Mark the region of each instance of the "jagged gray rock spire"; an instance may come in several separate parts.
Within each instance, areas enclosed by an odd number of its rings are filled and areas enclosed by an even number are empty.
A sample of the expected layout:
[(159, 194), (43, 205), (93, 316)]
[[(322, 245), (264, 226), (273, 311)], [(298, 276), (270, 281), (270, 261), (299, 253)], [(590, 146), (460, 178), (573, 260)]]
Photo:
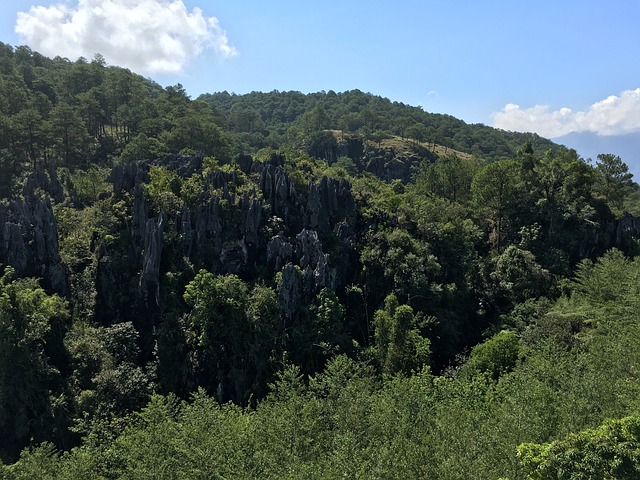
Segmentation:
[(160, 268), (163, 244), (164, 213), (161, 213), (157, 219), (148, 219), (145, 226), (142, 270), (140, 278), (140, 292), (148, 296), (152, 288), (154, 288), (156, 305), (159, 305), (159, 286)]
[[(57, 226), (49, 196), (27, 192), (24, 199), (13, 200), (6, 206), (0, 205), (0, 263), (10, 266), (15, 269), (16, 276), (20, 277), (31, 276), (41, 278), (46, 288), (63, 295), (67, 295), (69, 291), (67, 272), (61, 262), (59, 251)], [(38, 191), (35, 181), (31, 185), (33, 193)]]
[(294, 251), (294, 246), (288, 242), (285, 236), (281, 232), (271, 238), (267, 245), (267, 262), (273, 265), (274, 271), (280, 271), (284, 265), (292, 260)]
[(296, 236), (296, 255), (299, 265), (303, 269), (305, 276), (305, 289), (311, 293), (316, 293), (325, 287), (336, 289), (336, 269), (329, 266), (329, 255), (323, 252), (322, 245), (317, 232), (312, 230), (304, 229)]

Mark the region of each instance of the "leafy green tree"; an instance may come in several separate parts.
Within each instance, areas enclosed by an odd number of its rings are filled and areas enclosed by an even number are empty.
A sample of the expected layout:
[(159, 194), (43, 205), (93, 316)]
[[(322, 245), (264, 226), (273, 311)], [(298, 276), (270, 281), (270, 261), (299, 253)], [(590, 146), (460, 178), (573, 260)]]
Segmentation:
[(50, 145), (50, 138), (49, 123), (45, 121), (41, 114), (35, 108), (27, 108), (14, 115), (10, 118), (12, 129), (13, 147), (17, 157), (23, 163), (30, 163), (32, 169), (36, 169), (39, 161), (46, 160), (47, 149)]
[(340, 156), (332, 166), (336, 168), (342, 168), (348, 175), (355, 176), (357, 173), (357, 166), (351, 158), (344, 156)]
[(439, 261), (431, 252), (430, 246), (425, 242), (415, 238), (405, 230), (397, 228), (389, 231), (380, 231), (370, 236), (367, 246), (363, 249), (361, 257), (367, 273), (370, 286), (376, 289), (375, 295), (382, 293), (383, 298), (393, 290), (400, 295), (409, 303), (415, 300), (422, 300), (426, 299), (437, 290), (434, 280), (440, 269)]
[(261, 130), (263, 127), (262, 119), (258, 111), (254, 109), (237, 106), (231, 109), (229, 120), (229, 127), (235, 131), (240, 132), (255, 132)]
[(47, 295), (34, 279), (11, 280), (14, 271), (7, 268), (0, 281), (0, 386), (0, 429), (3, 433), (0, 443), (0, 452), (4, 456), (14, 457), (32, 439), (38, 442), (50, 437), (54, 423), (54, 415), (60, 414), (54, 407), (54, 395), (63, 395), (60, 383), (60, 368), (64, 365), (65, 357), (64, 348), (60, 343), (69, 316), (67, 303), (56, 295)]
[(169, 149), (159, 140), (153, 137), (149, 137), (144, 133), (139, 133), (128, 143), (121, 153), (120, 160), (124, 163), (132, 161), (152, 159), (160, 158), (166, 155)]
[(363, 125), (362, 119), (359, 114), (353, 112), (349, 113), (346, 113), (339, 118), (338, 123), (338, 127), (342, 132), (342, 138), (344, 138), (344, 132), (354, 133), (358, 131)]
[(303, 367), (304, 371), (311, 372), (321, 371), (324, 364), (330, 358), (349, 349), (349, 339), (345, 326), (345, 310), (333, 290), (324, 287), (316, 296), (315, 301), (310, 305), (305, 319), (295, 328), (291, 338), (291, 348), (294, 354), (292, 358)]
[(249, 295), (247, 285), (236, 275), (216, 275), (201, 269), (193, 280), (186, 285), (184, 299), (191, 310), (185, 318), (185, 324), (187, 339), (193, 350), (193, 362), (201, 383), (214, 391), (220, 400), (230, 398), (244, 399), (245, 393), (246, 372), (247, 336), (249, 332), (247, 314)]
[(324, 288), (317, 294), (317, 312), (314, 327), (317, 331), (318, 335), (318, 340), (334, 346), (340, 346), (344, 347), (346, 343), (346, 333), (344, 327), (344, 308), (340, 303), (334, 291), (328, 288)]
[(157, 212), (163, 212), (171, 214), (175, 214), (180, 208), (182, 204), (180, 198), (183, 179), (173, 171), (160, 166), (152, 166), (149, 171), (150, 181), (144, 185), (146, 195), (150, 200)]
[(101, 195), (109, 191), (110, 184), (107, 182), (108, 170), (94, 165), (86, 171), (82, 170), (76, 171), (72, 178), (72, 183), (78, 194), (79, 199), (86, 205), (91, 205), (98, 201)]
[(510, 309), (528, 299), (537, 298), (546, 294), (551, 290), (553, 280), (549, 272), (540, 266), (531, 252), (520, 249), (514, 245), (510, 245), (491, 263), (495, 266), (490, 274), (490, 281), (492, 285), (487, 293), (495, 295), (493, 302), (498, 308)]
[(427, 139), (427, 129), (424, 124), (416, 123), (406, 129), (407, 134), (414, 142), (419, 143), (425, 142)]
[(420, 334), (417, 321), (412, 308), (407, 305), (399, 305), (395, 295), (389, 295), (385, 300), (385, 309), (376, 311), (373, 319), (375, 335), (375, 343), (374, 352), (382, 372), (391, 375), (402, 372), (408, 374), (421, 368), (429, 362), (430, 350), (430, 342)]
[(60, 102), (51, 111), (51, 121), (53, 136), (53, 142), (54, 152), (59, 164), (69, 167), (78, 167), (87, 159), (87, 146), (89, 142), (89, 138), (86, 126), (80, 113), (77, 109), (66, 103)]
[(516, 161), (504, 160), (487, 164), (475, 175), (471, 186), (471, 190), (474, 202), (479, 211), (486, 213), (493, 229), (492, 242), (498, 251), (502, 251), (509, 222), (510, 216), (512, 214), (522, 192), (522, 186), (519, 167)]
[(89, 133), (93, 138), (100, 139), (106, 137), (106, 126), (108, 122), (107, 113), (107, 101), (104, 90), (101, 86), (94, 86), (88, 91), (77, 96), (79, 102), (82, 106), (82, 114)]
[(592, 188), (594, 176), (591, 168), (578, 157), (574, 150), (559, 155), (547, 154), (535, 164), (533, 168), (532, 203), (537, 211), (538, 221), (543, 228), (543, 236), (544, 244), (539, 253), (541, 257), (546, 252), (561, 245), (566, 249), (566, 245), (575, 242), (574, 235), (581, 235), (586, 225), (593, 222), (595, 211), (591, 205)]
[(249, 327), (246, 355), (249, 369), (256, 372), (247, 376), (253, 376), (250, 388), (251, 392), (257, 395), (265, 393), (267, 382), (273, 371), (273, 363), (283, 347), (282, 335), (283, 327), (277, 293), (271, 288), (257, 284), (249, 293), (246, 314)]
[(547, 444), (536, 444), (526, 443), (518, 446), (518, 458), (526, 478), (532, 480), (562, 479), (581, 480), (630, 479), (640, 477), (640, 418), (634, 416), (616, 420), (607, 420), (599, 428), (585, 430)]
[(328, 115), (324, 107), (321, 103), (317, 103), (314, 108), (306, 112), (299, 118), (298, 122), (305, 137), (309, 137), (313, 134), (329, 128), (330, 120)]
[(466, 370), (472, 373), (488, 374), (490, 378), (496, 379), (514, 369), (517, 363), (520, 349), (520, 341), (515, 333), (508, 331), (501, 331), (482, 343), (475, 346), (472, 350), (468, 361), (465, 366)]
[(611, 154), (599, 154), (595, 168), (598, 175), (597, 191), (610, 206), (619, 210), (623, 207), (624, 200), (631, 188), (633, 175), (629, 172), (628, 167), (619, 156)]
[(75, 324), (64, 340), (70, 354), (73, 370), (69, 383), (70, 387), (74, 393), (75, 415), (81, 420), (77, 428), (89, 434), (94, 427), (94, 423), (125, 415), (142, 407), (148, 402), (154, 387), (154, 377), (147, 366), (140, 366), (139, 334), (130, 322), (121, 322), (105, 328), (99, 328), (86, 325)]
[(196, 152), (203, 151), (210, 155), (214, 155), (221, 159), (228, 159), (228, 146), (226, 138), (223, 132), (213, 121), (206, 105), (195, 104), (193, 108), (183, 113), (179, 110), (172, 112), (171, 127), (160, 135), (160, 141), (166, 144), (169, 150), (175, 152), (188, 148)]
[(477, 167), (471, 160), (465, 160), (454, 154), (440, 157), (435, 162), (423, 161), (419, 174), (416, 180), (416, 186), (421, 192), (434, 194), (448, 199), (454, 201), (465, 203), (470, 198), (471, 185), (474, 174)]

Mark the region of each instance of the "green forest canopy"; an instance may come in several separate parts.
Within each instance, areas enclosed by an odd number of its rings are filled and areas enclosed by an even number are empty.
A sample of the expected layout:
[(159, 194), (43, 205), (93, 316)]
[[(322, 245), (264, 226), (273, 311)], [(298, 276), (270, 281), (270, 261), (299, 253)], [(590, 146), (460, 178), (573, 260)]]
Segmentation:
[(638, 296), (637, 227), (629, 215), (639, 192), (621, 158), (603, 153), (592, 166), (573, 152), (535, 135), (500, 131), (359, 92), (208, 94), (192, 101), (180, 85), (164, 88), (127, 70), (106, 65), (101, 57), (73, 62), (2, 44), (0, 48), (0, 203), (2, 279), (0, 283), (0, 454), (5, 478), (349, 477), (368, 478), (635, 478), (638, 473)]

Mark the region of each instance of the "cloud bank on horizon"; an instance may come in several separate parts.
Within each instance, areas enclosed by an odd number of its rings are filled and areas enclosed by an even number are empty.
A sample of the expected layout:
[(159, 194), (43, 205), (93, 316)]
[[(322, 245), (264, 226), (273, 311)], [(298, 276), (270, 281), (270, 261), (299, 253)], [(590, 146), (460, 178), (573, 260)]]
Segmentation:
[(180, 73), (188, 62), (208, 49), (212, 49), (218, 55), (224, 58), (235, 56), (238, 52), (230, 43), (225, 32), (215, 17), (206, 17), (201, 9), (195, 7), (190, 13), (182, 0), (80, 0), (72, 6), (59, 3), (49, 7), (33, 6), (27, 12), (18, 12), (15, 30), (21, 40), (35, 50), (49, 56), (63, 56), (74, 60), (82, 56), (90, 58), (99, 52), (109, 64), (122, 66), (140, 73), (151, 74)]
[(492, 114), (493, 126), (504, 130), (528, 132), (534, 132), (544, 137), (551, 138), (560, 137), (573, 132), (589, 132), (604, 136), (622, 135), (640, 131), (640, 89), (623, 91), (619, 96), (613, 95), (592, 105), (584, 111), (575, 112), (567, 107), (552, 111), (548, 105), (538, 105), (528, 108), (523, 108), (515, 104), (508, 104), (500, 111)]

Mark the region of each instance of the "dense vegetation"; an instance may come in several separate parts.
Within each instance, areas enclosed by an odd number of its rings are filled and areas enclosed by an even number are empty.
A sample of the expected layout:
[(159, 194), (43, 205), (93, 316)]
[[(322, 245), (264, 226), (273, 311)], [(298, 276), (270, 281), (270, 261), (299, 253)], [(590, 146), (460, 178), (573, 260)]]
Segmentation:
[(502, 132), (359, 92), (214, 94), (191, 101), (179, 85), (166, 88), (103, 61), (48, 59), (24, 47), (0, 46), (0, 198), (0, 459), (0, 478), (637, 478), (640, 473), (640, 333), (638, 221), (623, 213), (631, 208), (638, 190), (620, 157), (604, 153), (593, 166), (573, 152), (537, 136)]

